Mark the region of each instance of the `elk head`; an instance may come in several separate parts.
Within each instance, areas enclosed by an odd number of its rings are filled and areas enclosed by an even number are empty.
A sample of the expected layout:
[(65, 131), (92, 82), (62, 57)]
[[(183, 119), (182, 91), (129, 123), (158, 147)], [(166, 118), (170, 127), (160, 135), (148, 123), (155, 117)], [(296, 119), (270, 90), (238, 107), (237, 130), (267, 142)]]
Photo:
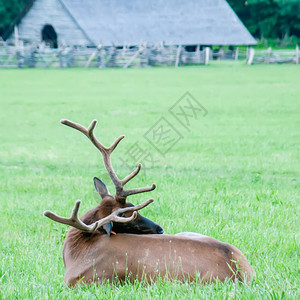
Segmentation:
[(140, 163), (135, 170), (124, 178), (120, 180), (113, 169), (111, 162), (111, 154), (120, 142), (125, 136), (121, 136), (115, 140), (113, 144), (108, 148), (102, 145), (95, 137), (93, 131), (98, 121), (94, 120), (87, 129), (81, 125), (68, 120), (61, 120), (61, 123), (78, 130), (88, 137), (90, 140), (101, 153), (105, 167), (115, 187), (116, 192), (114, 197), (110, 195), (104, 183), (99, 179), (95, 177), (94, 182), (95, 187), (102, 199), (99, 205), (94, 209), (85, 214), (81, 221), (78, 217), (78, 213), (80, 205), (80, 201), (76, 201), (71, 217), (67, 218), (60, 217), (49, 211), (44, 212), (44, 215), (57, 222), (72, 226), (82, 231), (89, 232), (94, 232), (98, 230), (105, 230), (110, 237), (111, 232), (116, 233), (152, 234), (162, 234), (163, 230), (159, 225), (137, 213), (137, 211), (154, 201), (151, 199), (137, 206), (135, 206), (130, 203), (126, 202), (128, 196), (140, 193), (151, 191), (155, 189), (155, 183), (150, 187), (145, 187), (125, 190), (124, 185), (137, 175), (142, 167)]

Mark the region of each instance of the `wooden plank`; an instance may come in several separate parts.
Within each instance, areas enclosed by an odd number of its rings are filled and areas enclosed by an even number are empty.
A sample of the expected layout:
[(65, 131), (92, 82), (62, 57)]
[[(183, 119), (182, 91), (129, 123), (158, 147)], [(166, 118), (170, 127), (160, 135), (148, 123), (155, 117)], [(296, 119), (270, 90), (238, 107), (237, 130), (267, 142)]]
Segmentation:
[(143, 52), (145, 48), (142, 46), (138, 49), (138, 50), (131, 58), (123, 67), (124, 68), (128, 68), (139, 54)]
[(88, 60), (85, 66), (85, 68), (88, 68), (93, 59), (94, 59), (100, 50), (101, 50), (102, 46), (103, 45), (98, 45), (96, 49), (91, 55)]
[(93, 52), (89, 58), (85, 65), (85, 68), (88, 68), (90, 64), (95, 57), (97, 53), (97, 50)]
[(13, 57), (14, 57), (15, 53), (11, 53), (13, 54), (10, 54), (7, 60), (5, 61), (4, 62), (1, 66), (2, 67), (9, 67), (10, 65), (9, 64)]

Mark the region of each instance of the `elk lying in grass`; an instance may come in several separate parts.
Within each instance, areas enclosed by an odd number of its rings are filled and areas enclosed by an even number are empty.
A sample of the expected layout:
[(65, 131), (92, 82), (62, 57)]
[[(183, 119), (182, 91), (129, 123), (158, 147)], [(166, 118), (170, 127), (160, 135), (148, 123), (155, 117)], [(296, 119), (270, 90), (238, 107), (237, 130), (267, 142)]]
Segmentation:
[(136, 213), (154, 200), (151, 199), (135, 207), (126, 201), (127, 196), (154, 190), (155, 186), (124, 190), (124, 185), (139, 173), (141, 167), (140, 163), (136, 170), (120, 181), (112, 166), (110, 155), (124, 136), (119, 137), (109, 148), (104, 147), (95, 137), (93, 131), (96, 124), (95, 119), (87, 129), (80, 125), (67, 120), (62, 120), (61, 122), (84, 133), (101, 152), (106, 169), (115, 186), (116, 192), (115, 196), (110, 195), (104, 183), (97, 178), (93, 178), (95, 186), (102, 199), (99, 205), (85, 214), (79, 220), (78, 212), (81, 201), (77, 201), (70, 218), (60, 217), (49, 211), (44, 212), (44, 215), (57, 222), (72, 226), (66, 237), (63, 250), (63, 257), (66, 270), (65, 280), (71, 287), (80, 282), (88, 284), (93, 282), (100, 283), (108, 281), (113, 281), (116, 277), (123, 282), (126, 278), (151, 281), (160, 276), (183, 281), (194, 279), (197, 275), (205, 282), (210, 282), (217, 279), (223, 282), (226, 278), (243, 280), (249, 282), (254, 273), (252, 268), (239, 249), (233, 246), (203, 235), (194, 233), (182, 233), (175, 235), (162, 235), (163, 230), (160, 226)]

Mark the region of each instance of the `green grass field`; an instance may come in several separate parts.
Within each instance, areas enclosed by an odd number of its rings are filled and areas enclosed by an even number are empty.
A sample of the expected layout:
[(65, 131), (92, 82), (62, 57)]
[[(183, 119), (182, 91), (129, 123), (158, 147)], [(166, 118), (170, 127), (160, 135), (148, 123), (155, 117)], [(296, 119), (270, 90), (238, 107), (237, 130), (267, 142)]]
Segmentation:
[[(15, 299), (205, 299), (268, 299), (299, 298), (299, 209), (300, 173), (299, 154), (300, 132), (300, 67), (293, 65), (270, 65), (248, 66), (237, 64), (213, 64), (207, 67), (165, 68), (119, 70), (115, 69), (99, 70), (0, 70), (1, 137), (0, 158), (0, 214), (1, 218), (0, 247), (0, 298)], [(62, 253), (63, 242), (68, 228), (43, 217), (43, 211), (49, 209), (61, 215), (69, 215), (76, 199), (82, 199), (81, 214), (97, 205), (92, 178), (99, 175), (113, 191), (112, 185), (104, 171), (99, 153), (83, 135), (58, 123), (61, 118), (67, 118), (87, 126), (93, 118), (99, 119), (95, 133), (107, 146), (120, 134), (127, 135), (113, 154), (113, 163), (120, 178), (131, 170), (120, 161), (128, 156), (128, 151), (136, 142), (155, 157), (155, 162), (130, 183), (129, 188), (157, 183), (157, 189), (150, 193), (131, 197), (130, 201), (137, 204), (152, 197), (155, 201), (141, 213), (160, 224), (170, 234), (185, 231), (198, 232), (235, 245), (243, 252), (256, 271), (257, 279), (250, 286), (230, 283), (201, 286), (163, 281), (150, 285), (145, 284), (81, 287), (74, 290), (65, 286)], [(142, 137), (162, 116), (170, 121), (184, 137), (163, 157)], [(194, 121), (189, 133), (172, 118), (168, 110), (188, 90), (208, 111), (208, 115)], [(132, 170), (137, 164), (128, 160)]]

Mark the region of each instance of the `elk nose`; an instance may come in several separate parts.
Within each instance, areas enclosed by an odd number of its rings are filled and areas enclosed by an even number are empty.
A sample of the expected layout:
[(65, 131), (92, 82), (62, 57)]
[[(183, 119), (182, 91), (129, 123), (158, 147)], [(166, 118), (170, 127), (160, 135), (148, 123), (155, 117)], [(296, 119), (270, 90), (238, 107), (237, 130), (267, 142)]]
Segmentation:
[(159, 226), (158, 225), (156, 230), (157, 234), (163, 234), (164, 232), (163, 228), (162, 228)]

